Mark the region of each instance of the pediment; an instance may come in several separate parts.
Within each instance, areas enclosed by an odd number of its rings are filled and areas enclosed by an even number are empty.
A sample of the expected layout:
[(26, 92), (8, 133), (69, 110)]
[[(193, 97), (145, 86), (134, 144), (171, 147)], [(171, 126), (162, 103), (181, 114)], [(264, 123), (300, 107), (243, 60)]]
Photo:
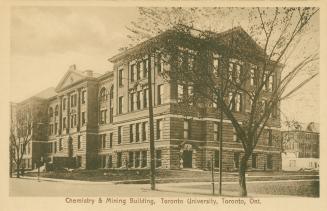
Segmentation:
[(86, 76), (81, 73), (78, 72), (73, 70), (69, 70), (63, 77), (58, 84), (56, 88), (56, 90), (57, 92), (66, 88), (86, 78)]

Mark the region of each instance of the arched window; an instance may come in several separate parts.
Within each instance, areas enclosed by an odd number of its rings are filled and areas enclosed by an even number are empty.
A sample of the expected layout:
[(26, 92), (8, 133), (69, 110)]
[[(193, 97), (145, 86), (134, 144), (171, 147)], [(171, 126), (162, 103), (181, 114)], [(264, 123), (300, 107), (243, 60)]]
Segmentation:
[(104, 102), (106, 99), (106, 89), (104, 86), (100, 91), (100, 102)]
[(59, 112), (59, 106), (57, 104), (55, 107), (55, 116), (58, 116)]
[(53, 117), (53, 108), (51, 106), (49, 109), (49, 117)]

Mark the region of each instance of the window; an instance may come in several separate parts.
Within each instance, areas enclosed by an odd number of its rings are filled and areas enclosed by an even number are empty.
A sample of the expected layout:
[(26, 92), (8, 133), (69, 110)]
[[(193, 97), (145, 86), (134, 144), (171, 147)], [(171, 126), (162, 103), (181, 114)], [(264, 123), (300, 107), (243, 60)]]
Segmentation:
[(134, 166), (134, 152), (130, 152), (129, 151), (128, 156), (129, 154), (128, 159), (129, 157), (128, 162), (128, 167), (130, 168)]
[(72, 94), (71, 97), (71, 103), (70, 101), (71, 107), (75, 107), (77, 104), (77, 95), (76, 94)]
[(138, 106), (136, 106), (138, 110), (141, 109), (141, 98), (140, 94), (141, 96), (141, 91), (138, 91), (136, 94), (136, 105)]
[[(27, 147), (28, 149), (28, 154), (30, 154), (31, 150), (31, 143), (28, 143)], [(56, 142), (55, 141), (55, 143), (56, 143)]]
[(106, 134), (100, 134), (100, 144), (101, 148), (105, 149), (106, 147)]
[(123, 167), (122, 166), (122, 153), (121, 152), (117, 152), (117, 168)]
[(59, 151), (62, 151), (63, 150), (62, 139), (59, 139)]
[[(58, 152), (57, 151), (57, 142), (55, 140), (54, 145), (54, 153)], [(29, 149), (28, 147), (29, 151), (28, 153), (30, 153), (30, 147)]]
[(269, 91), (273, 91), (274, 77), (272, 74), (269, 78), (268, 85), (268, 89)]
[(214, 155), (214, 166), (215, 168), (219, 168), (219, 157), (220, 155), (218, 150), (215, 150)]
[(132, 123), (130, 126), (130, 143), (134, 142), (134, 126)]
[(273, 138), (272, 131), (270, 128), (268, 131), (268, 146), (272, 146)]
[(235, 106), (234, 103), (235, 105), (235, 100), (233, 100), (233, 93), (231, 92), (229, 92), (229, 96), (228, 100), (229, 104), (229, 109), (233, 111)]
[(235, 111), (237, 112), (241, 112), (242, 110), (242, 95), (240, 94), (236, 94), (235, 99)]
[(77, 118), (77, 115), (76, 114), (72, 115), (74, 116), (74, 126), (78, 125), (77, 124), (77, 120), (76, 122)]
[(191, 106), (193, 103), (193, 96), (194, 94), (193, 85), (190, 85), (186, 88), (188, 88), (188, 98)]
[(130, 99), (131, 112), (132, 111), (134, 111), (134, 106), (135, 102), (134, 97), (135, 93), (131, 93), (130, 96), (131, 101)]
[(137, 80), (140, 80), (140, 78), (141, 72), (140, 74), (141, 70), (141, 67), (142, 63), (137, 63), (136, 77)]
[(86, 122), (85, 116), (85, 112), (80, 113), (82, 114), (82, 126), (84, 126)]
[(113, 121), (113, 96), (114, 98), (113, 93), (113, 86), (111, 86), (109, 95), (110, 97), (110, 106), (109, 104), (110, 110), (110, 120), (109, 120), (111, 124)]
[(235, 142), (239, 142), (239, 139), (236, 131), (234, 127), (233, 128), (233, 141)]
[(112, 148), (113, 138), (113, 133), (110, 133), (109, 136), (109, 148)]
[(162, 159), (161, 150), (156, 150), (156, 167), (161, 167), (162, 164), (162, 160), (160, 159)]
[(158, 96), (157, 100), (157, 104), (160, 105), (163, 103), (163, 85), (158, 85), (158, 91), (157, 95), (158, 93), (157, 97)]
[(130, 72), (131, 82), (134, 82), (135, 78), (134, 79), (135, 69), (135, 64), (132, 64), (130, 68), (131, 68), (131, 74)]
[(122, 140), (122, 126), (118, 126), (118, 144), (121, 144)]
[(59, 112), (59, 106), (57, 104), (55, 107), (55, 116), (58, 116)]
[(66, 117), (63, 117), (63, 129), (67, 128), (66, 127)]
[(118, 113), (121, 114), (123, 113), (123, 96), (122, 96), (120, 97), (119, 98), (119, 106), (118, 104), (119, 108)]
[(142, 158), (141, 162), (141, 166), (142, 168), (147, 166), (147, 151), (142, 151), (141, 154), (141, 160)]
[(163, 71), (163, 63), (162, 54), (160, 53), (157, 54), (156, 64), (157, 70), (160, 75)]
[(143, 62), (143, 78), (147, 78), (148, 77), (147, 73), (148, 75), (148, 66), (149, 62), (148, 64), (148, 59), (144, 59)]
[(141, 126), (140, 128), (140, 123), (136, 123), (136, 129), (135, 127), (136, 133), (136, 142), (139, 142), (140, 140), (140, 132)]
[(229, 101), (230, 105), (229, 106), (230, 110), (237, 112), (241, 112), (242, 111), (243, 103), (242, 95), (239, 93), (235, 94), (235, 95), (234, 97), (232, 92), (230, 92), (229, 95)]
[(78, 135), (78, 149), (81, 149), (81, 135)]
[(190, 137), (191, 131), (190, 124), (190, 120), (184, 120), (184, 132), (183, 137), (184, 139), (188, 139), (192, 137)]
[(86, 100), (85, 102), (86, 92), (85, 90), (83, 91), (82, 92), (82, 104), (85, 104)]
[(240, 154), (239, 152), (234, 152), (234, 168), (239, 168), (239, 164)]
[(63, 110), (67, 109), (66, 108), (66, 98), (63, 98), (62, 103)]
[(106, 88), (103, 87), (100, 91), (100, 102), (105, 102), (107, 98), (106, 93)]
[(147, 127), (147, 122), (143, 122), (142, 125), (142, 141), (146, 141), (147, 137), (147, 131), (148, 125)]
[(250, 85), (253, 86), (255, 85), (255, 67), (252, 67), (250, 70)]
[(252, 168), (257, 168), (257, 155), (256, 154), (252, 154)]
[(218, 108), (218, 98), (217, 93), (216, 95), (214, 92), (213, 97), (212, 103), (213, 102), (212, 104), (213, 108)]
[(119, 86), (123, 86), (123, 69), (119, 69), (121, 70), (118, 70), (118, 84)]
[(53, 108), (51, 106), (49, 109), (49, 117), (53, 117)]
[(143, 108), (147, 108), (148, 104), (148, 91), (149, 93), (148, 89), (144, 89), (143, 92)]
[(108, 158), (108, 168), (112, 168), (112, 155), (109, 155)]
[(100, 113), (100, 124), (105, 124), (106, 122), (106, 116), (107, 110), (101, 110)]
[(58, 123), (56, 121), (55, 126), (54, 133), (57, 134), (58, 132)]
[(158, 119), (157, 122), (157, 139), (163, 138), (162, 137), (162, 119)]
[(214, 128), (213, 130), (214, 136), (214, 141), (218, 141), (219, 137), (219, 123), (218, 122), (214, 122), (214, 126), (213, 124)]
[(112, 122), (113, 124), (113, 107), (111, 107), (110, 110), (110, 120), (109, 118), (111, 124)]
[(214, 76), (218, 77), (219, 73), (219, 67), (220, 57), (219, 55), (214, 53), (213, 56), (213, 72)]
[(141, 155), (140, 151), (136, 151), (138, 152), (135, 152), (135, 168), (141, 167), (140, 166), (141, 159), (140, 156)]
[(270, 154), (268, 154), (267, 157), (267, 169), (272, 169), (273, 165), (272, 155)]
[(183, 99), (184, 95), (184, 86), (180, 84), (179, 83), (177, 88), (178, 96), (178, 100), (180, 103)]
[(71, 115), (70, 121), (71, 119), (70, 123), (70, 127), (73, 128), (74, 126), (73, 122), (74, 124), (74, 115)]
[(241, 68), (242, 70), (241, 64), (242, 63), (234, 59), (231, 59), (229, 65), (229, 70), (228, 68), (229, 73), (229, 77), (228, 75), (229, 80), (231, 80), (235, 82), (240, 82)]

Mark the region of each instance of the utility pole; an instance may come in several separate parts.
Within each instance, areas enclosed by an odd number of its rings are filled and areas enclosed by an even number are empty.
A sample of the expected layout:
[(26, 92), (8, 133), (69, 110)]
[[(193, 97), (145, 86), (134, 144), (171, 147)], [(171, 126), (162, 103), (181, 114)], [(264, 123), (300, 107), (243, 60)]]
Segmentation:
[(154, 127), (153, 112), (153, 108), (152, 89), (152, 83), (151, 64), (151, 58), (149, 55), (148, 66), (148, 88), (149, 94), (148, 99), (149, 97), (149, 118), (150, 142), (150, 178), (151, 190), (155, 190), (155, 155), (154, 136)]
[[(223, 140), (223, 115), (222, 106), (219, 107), (220, 111), (220, 116), (219, 133), (219, 195), (222, 195), (222, 162), (223, 146), (222, 148)], [(224, 90), (223, 83), (224, 78), (223, 75), (223, 68), (220, 68), (221, 81), (221, 85), (219, 93), (221, 101), (222, 100), (224, 99), (223, 88)], [(218, 106), (218, 103), (217, 104)]]
[(215, 195), (215, 188), (214, 173), (214, 157), (212, 156), (211, 162), (211, 166), (212, 180), (212, 194)]
[[(219, 195), (222, 195), (222, 155), (223, 151), (222, 144), (223, 140), (222, 142), (223, 136), (222, 138), (223, 126), (223, 113), (221, 107), (220, 110), (220, 116), (219, 133)], [(221, 87), (220, 96), (222, 100), (223, 98), (222, 89)]]

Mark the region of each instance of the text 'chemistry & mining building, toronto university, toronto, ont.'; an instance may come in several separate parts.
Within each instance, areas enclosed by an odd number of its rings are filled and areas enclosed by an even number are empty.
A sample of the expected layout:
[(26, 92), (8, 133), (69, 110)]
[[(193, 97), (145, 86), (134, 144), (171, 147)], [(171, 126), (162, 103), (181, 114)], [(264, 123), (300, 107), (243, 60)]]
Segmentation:
[[(26, 115), (34, 116), (31, 142), (27, 144), (22, 163), (26, 169), (34, 169), (40, 160), (50, 165), (59, 167), (92, 169), (97, 168), (150, 168), (149, 122), (149, 94), (148, 71), (151, 71), (154, 120), (155, 158), (156, 168), (167, 169), (191, 168), (196, 169), (209, 169), (213, 160), (215, 168), (219, 168), (219, 135), (223, 138), (222, 165), (224, 171), (236, 171), (239, 167), (241, 158), (244, 152), (242, 145), (230, 120), (224, 116), (222, 122), (223, 133), (219, 132), (220, 117), (219, 106), (213, 101), (202, 98), (195, 83), (183, 83), (183, 80), (173, 80), (170, 73), (184, 64), (189, 68), (196, 68), (193, 62), (200, 61), (206, 65), (205, 71), (217, 72), (215, 80), (232, 80), (237, 82), (244, 71), (251, 73), (246, 81), (244, 91), (249, 90), (256, 85), (257, 76), (260, 75), (260, 60), (264, 57), (261, 49), (255, 42), (240, 26), (221, 33), (206, 32), (208, 39), (204, 39), (200, 32), (193, 29), (186, 31), (171, 29), (132, 48), (125, 50), (109, 59), (113, 64), (113, 70), (100, 75), (90, 70), (81, 71), (73, 64), (55, 88), (50, 88), (21, 102), (11, 104), (12, 120), (18, 111), (25, 111)], [(282, 165), (281, 154), (282, 145), (277, 140), (280, 135), (281, 122), (279, 104), (273, 108), (265, 130), (248, 162), (248, 170), (281, 170)], [(251, 109), (251, 100), (241, 92), (232, 97), (227, 92), (226, 101), (232, 101), (230, 108), (240, 123), (247, 120)], [(263, 105), (265, 102), (265, 96), (269, 96), (280, 81), (280, 73), (277, 68), (267, 81), (262, 98)], [(182, 108), (181, 98), (200, 98), (199, 102), (189, 103), (187, 109)], [(169, 55), (165, 49), (172, 42), (178, 51), (176, 55)], [(232, 52), (227, 48), (232, 39), (241, 47)], [(221, 71), (231, 75), (225, 79), (219, 79)]]

